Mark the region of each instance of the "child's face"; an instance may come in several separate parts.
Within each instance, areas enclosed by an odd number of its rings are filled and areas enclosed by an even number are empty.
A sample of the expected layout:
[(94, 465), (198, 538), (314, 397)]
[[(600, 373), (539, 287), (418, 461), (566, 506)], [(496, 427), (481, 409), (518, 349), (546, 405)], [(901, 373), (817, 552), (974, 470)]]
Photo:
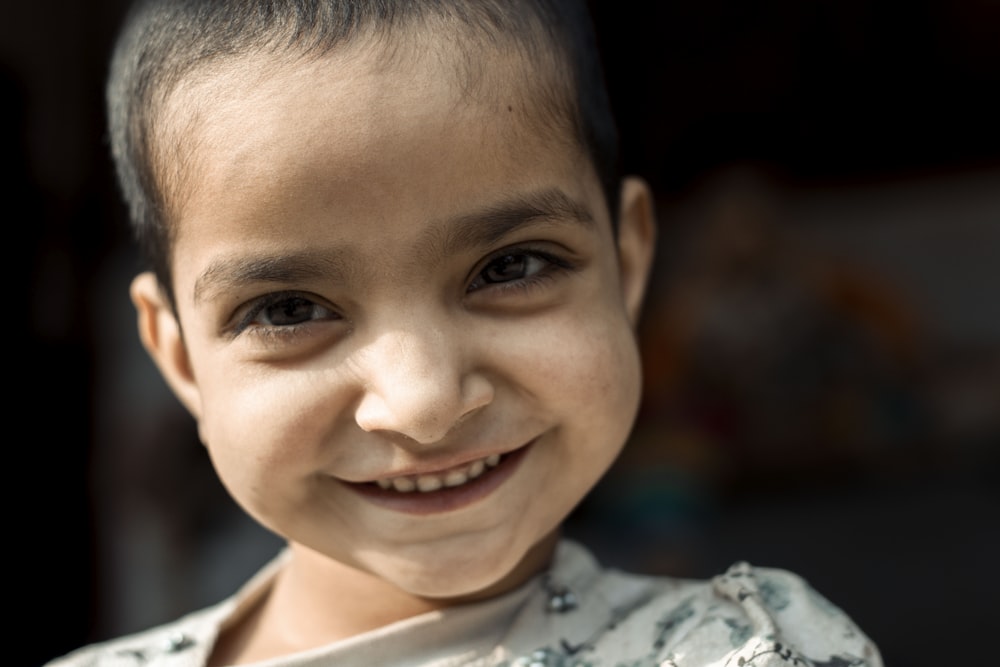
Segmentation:
[(386, 66), (359, 52), (267, 71), (252, 60), (210, 75), (174, 97), (172, 128), (188, 133), (183, 196), (175, 200), (178, 225), (172, 265), (182, 337), (150, 274), (141, 275), (132, 286), (145, 342), (178, 395), (197, 418), (202, 439), (224, 484), (244, 509), (303, 553), (318, 553), (424, 597), (464, 596), (504, 582), (534, 546), (546, 539), (612, 463), (627, 437), (639, 400), (640, 370), (632, 327), (641, 301), (653, 237), (647, 190), (636, 181), (628, 184), (617, 247), (598, 182), (586, 157), (521, 120), (520, 98), (496, 90), (497, 105), (465, 101), (450, 67), (429, 56)]

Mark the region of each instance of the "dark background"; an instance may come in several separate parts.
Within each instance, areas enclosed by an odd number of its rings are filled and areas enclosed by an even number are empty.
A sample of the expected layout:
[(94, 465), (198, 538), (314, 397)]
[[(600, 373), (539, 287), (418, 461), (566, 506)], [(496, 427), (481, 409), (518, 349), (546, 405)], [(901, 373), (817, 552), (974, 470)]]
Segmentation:
[[(986, 661), (996, 620), (1000, 457), (1000, 131), (1000, 3), (992, 0), (757, 2), (734, 0), (595, 3), (628, 169), (646, 175), (656, 190), (661, 220), (661, 253), (641, 337), (647, 361), (647, 395), (634, 438), (616, 467), (567, 525), (610, 563), (650, 572), (707, 577), (738, 559), (795, 570), (848, 612), (880, 646), (888, 665), (968, 664)], [(15, 300), (8, 363), (7, 601), (19, 620), (4, 664), (35, 666), (76, 646), (165, 620), (225, 595), (279, 547), (233, 508), (212, 475), (192, 425), (139, 350), (126, 290), (136, 266), (108, 159), (103, 125), (102, 86), (109, 47), (123, 1), (10, 3), (0, 21), (0, 155), (8, 241), (5, 284)]]

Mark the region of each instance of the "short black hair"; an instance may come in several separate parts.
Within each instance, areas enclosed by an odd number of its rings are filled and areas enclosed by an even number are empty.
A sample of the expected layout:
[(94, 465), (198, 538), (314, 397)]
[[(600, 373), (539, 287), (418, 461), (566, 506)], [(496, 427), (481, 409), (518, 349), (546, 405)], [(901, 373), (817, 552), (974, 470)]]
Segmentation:
[[(588, 3), (584, 0), (139, 0), (130, 8), (115, 45), (107, 88), (108, 118), (111, 146), (121, 190), (129, 209), (131, 226), (144, 260), (155, 273), (170, 302), (174, 302), (170, 266), (174, 230), (169, 222), (164, 169), (179, 156), (171, 146), (156, 146), (159, 107), (186, 77), (200, 68), (232, 58), (259, 54), (308, 56), (325, 54), (343, 45), (368, 37), (392, 37), (396, 31), (442, 19), (458, 28), (459, 38), (472, 47), (464, 49), (470, 64), (485, 44), (515, 47), (552, 64), (548, 76), (558, 83), (539, 97), (540, 112), (559, 125), (571, 128), (572, 137), (590, 158), (599, 177), (612, 222), (617, 213), (620, 179), (618, 135), (607, 91)], [(175, 173), (182, 165), (170, 164)]]

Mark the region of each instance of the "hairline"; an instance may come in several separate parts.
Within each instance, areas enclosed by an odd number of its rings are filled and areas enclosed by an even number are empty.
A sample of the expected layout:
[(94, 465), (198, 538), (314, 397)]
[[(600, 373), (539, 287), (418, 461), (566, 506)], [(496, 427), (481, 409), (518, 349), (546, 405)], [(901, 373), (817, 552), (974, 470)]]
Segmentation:
[[(481, 91), (490, 89), (481, 79), (494, 73), (476, 57), (482, 47), (517, 53), (526, 67), (547, 76), (525, 78), (535, 90), (529, 90), (520, 82), (517, 87), (532, 110), (533, 121), (557, 124), (564, 131), (557, 133), (595, 166), (614, 225), (618, 165), (608, 168), (606, 162), (617, 162), (615, 141), (610, 142), (612, 159), (607, 161), (607, 136), (591, 134), (589, 106), (582, 93), (583, 82), (568, 74), (592, 73), (593, 62), (585, 63), (574, 31), (557, 32), (543, 20), (551, 9), (543, 4), (530, 11), (505, 14), (513, 24), (491, 27), (485, 15), (472, 16), (483, 6), (436, 5), (427, 10), (402, 10), (388, 17), (364, 16), (333, 36), (319, 21), (312, 24), (254, 24), (212, 53), (197, 52), (215, 46), (203, 37), (183, 40), (180, 48), (168, 39), (158, 48), (153, 68), (129, 70), (135, 65), (122, 65), (123, 57), (143, 48), (126, 42), (139, 40), (142, 30), (126, 31), (117, 48), (108, 89), (109, 110), (113, 128), (112, 147), (133, 221), (134, 231), (169, 300), (173, 302), (172, 267), (179, 226), (171, 218), (168, 176), (171, 172), (182, 182), (186, 167), (183, 155), (170, 147), (163, 137), (164, 115), (170, 100), (189, 79), (247, 58), (271, 59), (277, 67), (300, 58), (321, 58), (352, 50), (379, 48), (382, 55), (391, 59), (405, 42), (400, 36), (451, 34), (455, 46), (453, 60), (464, 82)], [(175, 22), (191, 18), (187, 14), (169, 19)], [(173, 142), (183, 151), (186, 142)], [(458, 27), (450, 33), (442, 27)], [(153, 23), (148, 19), (140, 28)]]

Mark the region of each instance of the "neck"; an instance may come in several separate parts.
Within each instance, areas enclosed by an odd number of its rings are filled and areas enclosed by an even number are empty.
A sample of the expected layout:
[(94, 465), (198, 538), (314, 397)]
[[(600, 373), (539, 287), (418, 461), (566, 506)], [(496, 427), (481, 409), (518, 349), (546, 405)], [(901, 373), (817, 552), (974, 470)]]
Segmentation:
[(210, 666), (238, 665), (286, 655), (330, 644), (435, 610), (492, 598), (514, 589), (548, 566), (558, 540), (558, 533), (553, 533), (532, 548), (513, 571), (488, 588), (457, 598), (437, 599), (413, 595), (371, 574), (352, 568), (297, 544), (290, 545), (292, 556), (287, 565), (277, 576), (268, 594), (242, 619), (224, 631), (213, 653)]

